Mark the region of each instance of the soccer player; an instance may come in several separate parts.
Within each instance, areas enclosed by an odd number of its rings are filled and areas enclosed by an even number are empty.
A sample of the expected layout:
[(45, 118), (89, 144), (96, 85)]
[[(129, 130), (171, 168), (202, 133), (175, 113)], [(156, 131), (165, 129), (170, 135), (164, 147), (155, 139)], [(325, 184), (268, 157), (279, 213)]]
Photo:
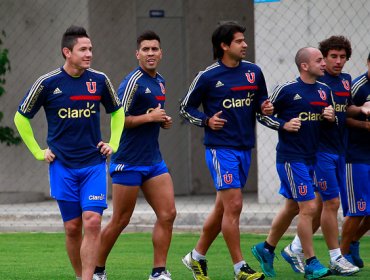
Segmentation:
[(315, 255), (312, 242), (312, 228), (317, 204), (314, 191), (314, 167), (318, 146), (320, 129), (321, 125), (329, 128), (335, 124), (335, 115), (331, 100), (331, 91), (328, 86), (316, 80), (324, 75), (325, 62), (320, 50), (310, 47), (306, 47), (299, 50), (295, 57), (295, 62), (298, 68), (300, 75), (297, 79), (276, 87), (271, 98), (277, 117), (261, 116), (260, 121), (266, 126), (278, 130), (279, 140), (277, 147), (277, 157), (276, 161), (277, 171), (281, 181), (280, 194), (286, 198), (285, 204), (273, 221), (267, 240), (252, 247), (252, 253), (260, 263), (265, 275), (272, 277), (276, 275), (273, 267), (274, 251), (278, 242), (289, 226), (292, 220), (298, 213), (299, 217), (297, 228), (306, 260), (305, 270), (305, 278), (312, 279), (320, 278), (329, 274), (329, 270), (318, 261)]
[(363, 262), (359, 255), (359, 244), (358, 240), (366, 233), (369, 228), (369, 223), (370, 207), (369, 209), (370, 198), (369, 194), (370, 188), (370, 116), (370, 53), (367, 60), (368, 71), (353, 80), (352, 93), (352, 100), (354, 105), (359, 107), (351, 106), (348, 109), (347, 125), (349, 126), (349, 137), (346, 161), (347, 189), (348, 197), (348, 212), (342, 227), (341, 249), (346, 258), (360, 267), (363, 267)]
[[(265, 81), (262, 71), (257, 65), (243, 60), (246, 55), (247, 46), (244, 35), (245, 28), (234, 23), (227, 23), (219, 26), (213, 33), (212, 40), (214, 57), (217, 61), (196, 76), (181, 104), (180, 115), (191, 123), (204, 128), (205, 132), (204, 144), (206, 148), (205, 154), (207, 164), (214, 182), (214, 186), (217, 191), (215, 205), (205, 222), (203, 226), (203, 230), (195, 248), (182, 259), (185, 266), (192, 271), (194, 279), (205, 280), (210, 279), (207, 270), (206, 254), (212, 243), (221, 231), (230, 253), (234, 268), (235, 279), (264, 279), (264, 275), (251, 269), (244, 259), (241, 253), (239, 223), (242, 206), (242, 189), (246, 182), (251, 160), (251, 151), (255, 143), (255, 129), (256, 113), (272, 114), (274, 108), (267, 99), (267, 93)], [(204, 111), (198, 110), (201, 104)]]
[(154, 260), (152, 272), (148, 279), (171, 280), (171, 275), (166, 269), (166, 261), (172, 235), (173, 224), (176, 216), (173, 183), (166, 165), (161, 155), (158, 140), (160, 128), (169, 129), (172, 125), (172, 118), (166, 114), (164, 107), (166, 96), (165, 82), (162, 76), (157, 72), (157, 68), (162, 58), (162, 51), (160, 45), (160, 37), (152, 31), (146, 31), (137, 38), (137, 45), (136, 56), (140, 65), (124, 79), (119, 87), (118, 92), (119, 97), (122, 101), (124, 110), (126, 114), (125, 129), (122, 135), (118, 151), (112, 158), (110, 168), (113, 186), (113, 215), (108, 224), (103, 228), (101, 238), (102, 240), (94, 279), (107, 279), (105, 267), (108, 256), (118, 237), (128, 224), (133, 213), (140, 187), (145, 198), (153, 209), (157, 218), (152, 235), (154, 254)]
[[(97, 257), (97, 249), (100, 245), (101, 218), (103, 210), (107, 208), (106, 197), (107, 186), (106, 157), (110, 155), (117, 150), (124, 123), (124, 113), (119, 100), (108, 77), (103, 73), (90, 68), (92, 57), (92, 44), (88, 35), (83, 27), (72, 26), (63, 33), (61, 45), (62, 54), (65, 59), (64, 66), (40, 77), (32, 86), (20, 104), (14, 120), (17, 128), (24, 142), (37, 160), (49, 162), (49, 170), (51, 197), (57, 201), (64, 224), (66, 236), (66, 248), (77, 279), (92, 280)], [(48, 127), (47, 144), (49, 148), (41, 149), (33, 134), (30, 121), (42, 106), (45, 110)], [(100, 123), (100, 103), (104, 106), (107, 113), (111, 114), (111, 137), (109, 143), (103, 142), (101, 138)]]
[[(313, 231), (316, 232), (320, 225), (329, 250), (330, 259), (330, 263), (329, 267), (333, 274), (346, 275), (350, 275), (358, 272), (359, 268), (353, 265), (342, 256), (338, 239), (339, 233), (337, 217), (340, 203), (339, 195), (341, 195), (343, 213), (345, 216), (348, 210), (346, 190), (345, 163), (345, 156), (347, 144), (346, 109), (350, 103), (351, 85), (351, 75), (341, 72), (344, 66), (351, 56), (352, 50), (350, 42), (348, 39), (342, 36), (332, 36), (319, 43), (319, 49), (322, 53), (326, 64), (325, 69), (325, 75), (319, 78), (319, 81), (325, 83), (331, 88), (337, 122), (337, 125), (323, 128), (320, 133), (320, 141), (315, 168), (315, 173), (317, 181), (317, 190), (321, 195), (316, 197), (320, 206), (317, 209), (317, 218), (314, 220)], [(296, 235), (292, 243), (283, 249), (281, 253), (284, 258), (292, 267), (295, 272), (303, 272), (304, 268), (304, 261), (302, 257), (302, 247), (298, 236)]]

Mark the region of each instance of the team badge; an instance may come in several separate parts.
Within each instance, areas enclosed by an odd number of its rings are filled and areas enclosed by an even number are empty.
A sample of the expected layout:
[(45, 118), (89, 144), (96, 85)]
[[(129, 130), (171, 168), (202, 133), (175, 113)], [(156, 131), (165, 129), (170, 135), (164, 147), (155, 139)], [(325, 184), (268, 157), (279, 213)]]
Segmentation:
[(227, 184), (231, 184), (233, 180), (233, 178), (232, 174), (226, 173), (228, 174), (224, 174), (223, 177), (225, 183)]
[(299, 193), (301, 196), (305, 196), (307, 193), (307, 185), (302, 185), (298, 186), (298, 189)]
[(87, 89), (89, 93), (93, 94), (96, 93), (96, 82), (86, 82)]
[(162, 94), (165, 94), (166, 92), (164, 85), (163, 86), (162, 82), (159, 83), (161, 90)]
[(321, 89), (318, 90), (320, 96), (322, 100), (327, 100), (327, 97), (326, 92)]
[(365, 211), (366, 209), (366, 202), (364, 201), (357, 201), (357, 207), (359, 211)]
[(250, 73), (250, 72), (246, 73), (245, 74), (249, 83), (254, 83), (255, 81), (255, 73), (253, 72)]
[(348, 80), (342, 80), (342, 83), (345, 89), (349, 91), (350, 89), (350, 85)]
[(326, 191), (327, 189), (327, 182), (325, 181), (322, 181), (318, 182), (319, 187), (322, 191)]

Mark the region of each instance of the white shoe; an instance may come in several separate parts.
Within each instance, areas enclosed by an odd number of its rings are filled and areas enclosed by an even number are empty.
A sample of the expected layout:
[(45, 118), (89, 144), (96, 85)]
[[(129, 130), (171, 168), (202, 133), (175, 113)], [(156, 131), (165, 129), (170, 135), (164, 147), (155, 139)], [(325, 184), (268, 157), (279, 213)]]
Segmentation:
[(331, 270), (332, 274), (341, 275), (346, 276), (354, 274), (360, 271), (359, 267), (356, 266), (349, 262), (346, 258), (341, 255), (334, 261), (330, 261), (329, 269)]
[(162, 273), (154, 276), (150, 275), (148, 280), (172, 280), (171, 275), (169, 272), (170, 271), (162, 271)]
[(107, 275), (104, 269), (103, 273), (94, 273), (92, 280), (107, 280)]
[(305, 269), (304, 256), (303, 252), (299, 253), (294, 253), (291, 249), (291, 244), (290, 244), (284, 248), (281, 252), (281, 254), (285, 260), (289, 263), (294, 271), (298, 273), (305, 273)]

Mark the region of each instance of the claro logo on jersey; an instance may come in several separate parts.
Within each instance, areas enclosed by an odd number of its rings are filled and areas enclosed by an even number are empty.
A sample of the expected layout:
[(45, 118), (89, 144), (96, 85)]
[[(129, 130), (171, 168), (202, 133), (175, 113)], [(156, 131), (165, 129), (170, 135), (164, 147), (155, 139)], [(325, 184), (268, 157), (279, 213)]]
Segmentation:
[(94, 103), (90, 105), (89, 101), (88, 103), (87, 101), (86, 108), (82, 109), (63, 108), (59, 109), (58, 114), (59, 117), (63, 119), (67, 118), (68, 119), (86, 118), (90, 118), (92, 114), (94, 114), (97, 112), (93, 109), (95, 108), (95, 104)]
[(103, 194), (99, 194), (101, 195), (89, 195), (88, 199), (91, 200), (96, 201), (100, 201), (105, 200), (105, 195)]
[(222, 104), (224, 108), (228, 109), (231, 108), (247, 107), (251, 106), (254, 97), (254, 93), (252, 93), (248, 92), (247, 96), (248, 97), (239, 99), (237, 98), (225, 99)]
[(301, 112), (298, 117), (302, 121), (319, 121), (323, 120), (323, 118), (321, 114), (319, 113), (305, 112)]

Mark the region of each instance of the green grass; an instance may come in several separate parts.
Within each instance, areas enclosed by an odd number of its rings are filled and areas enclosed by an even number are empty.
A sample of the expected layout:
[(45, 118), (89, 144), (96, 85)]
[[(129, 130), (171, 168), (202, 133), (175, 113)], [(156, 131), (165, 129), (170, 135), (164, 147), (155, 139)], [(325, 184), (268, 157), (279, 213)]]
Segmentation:
[[(41, 280), (61, 280), (74, 279), (74, 275), (65, 251), (64, 242), (64, 235), (60, 233), (5, 233), (0, 235), (0, 278), (6, 280), (30, 280), (34, 279)], [(128, 233), (121, 236), (110, 254), (107, 265), (109, 280), (128, 279), (133, 280), (148, 279), (152, 264), (152, 254), (151, 235), (147, 233)], [(191, 273), (182, 264), (181, 257), (193, 248), (198, 238), (199, 234), (187, 234), (175, 233), (173, 238), (169, 254), (167, 266), (175, 280), (192, 280)], [(209, 275), (212, 280), (224, 280), (233, 279), (232, 264), (224, 240), (220, 236), (212, 246), (207, 255), (209, 270)], [(252, 268), (260, 270), (257, 262), (250, 251), (251, 245), (264, 241), (265, 235), (244, 234), (240, 237), (245, 259), (250, 264)], [(362, 238), (361, 247), (361, 252), (365, 265), (361, 272), (351, 278), (355, 280), (362, 279), (370, 279), (370, 236)], [(274, 264), (277, 275), (276, 279), (303, 279), (303, 275), (295, 273), (278, 253)], [(325, 243), (322, 237), (316, 236), (314, 242), (316, 253), (323, 264), (327, 265), (329, 260)], [(278, 246), (277, 253), (287, 244), (291, 241), (292, 237), (288, 236), (282, 239)], [(331, 276), (327, 279), (343, 279), (343, 277)]]

